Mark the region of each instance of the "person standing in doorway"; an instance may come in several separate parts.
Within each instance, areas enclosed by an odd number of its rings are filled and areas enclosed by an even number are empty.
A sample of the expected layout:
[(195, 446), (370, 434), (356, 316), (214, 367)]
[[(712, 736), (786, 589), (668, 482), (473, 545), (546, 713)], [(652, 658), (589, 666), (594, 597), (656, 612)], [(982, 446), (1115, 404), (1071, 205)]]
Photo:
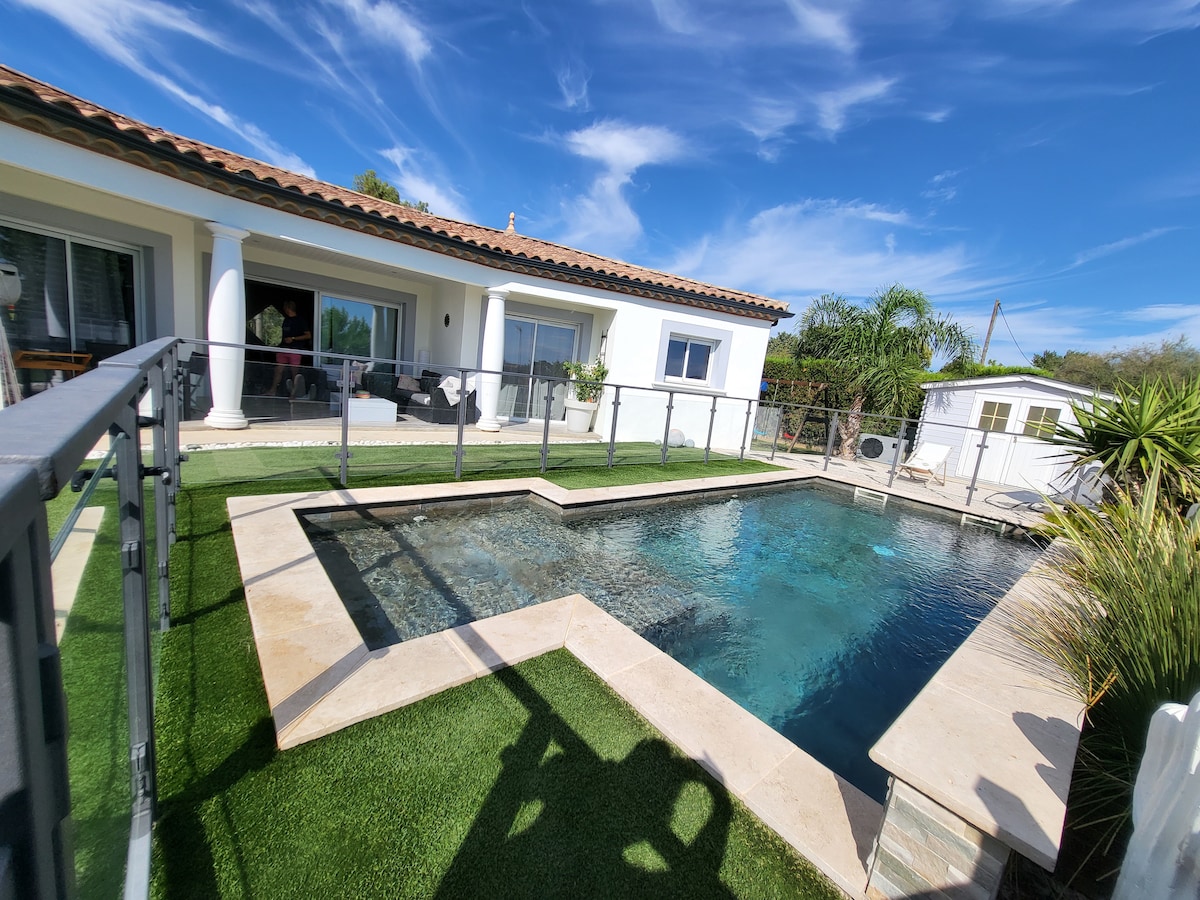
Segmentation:
[(312, 336), (310, 324), (298, 314), (296, 303), (292, 300), (285, 300), (282, 307), (284, 318), (282, 324), (282, 334), (275, 372), (269, 394), (275, 395), (281, 380), (287, 379), (290, 399), (302, 399), (306, 392), (303, 377), (299, 373), (299, 368), (302, 364), (302, 355), (295, 351), (312, 349)]

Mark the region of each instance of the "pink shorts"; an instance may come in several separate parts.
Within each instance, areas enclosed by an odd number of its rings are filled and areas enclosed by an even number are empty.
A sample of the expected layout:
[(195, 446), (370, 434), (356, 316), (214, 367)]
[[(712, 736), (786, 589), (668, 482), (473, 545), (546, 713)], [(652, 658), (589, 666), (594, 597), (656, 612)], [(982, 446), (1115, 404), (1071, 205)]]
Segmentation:
[(301, 365), (301, 355), (296, 353), (290, 353), (285, 352), (277, 354), (278, 362), (284, 366), (297, 367)]

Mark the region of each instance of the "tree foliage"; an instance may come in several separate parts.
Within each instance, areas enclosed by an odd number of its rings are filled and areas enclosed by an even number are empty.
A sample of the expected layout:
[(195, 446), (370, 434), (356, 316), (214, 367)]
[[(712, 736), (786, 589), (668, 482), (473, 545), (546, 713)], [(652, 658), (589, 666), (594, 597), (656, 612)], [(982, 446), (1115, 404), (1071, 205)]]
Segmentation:
[(769, 338), (765, 355), (769, 358), (773, 358), (798, 357), (799, 337), (795, 331), (780, 331)]
[(908, 415), (919, 409), (922, 395), (919, 383), (934, 356), (971, 357), (973, 344), (967, 330), (947, 317), (936, 315), (929, 299), (921, 292), (897, 284), (875, 294), (864, 307), (856, 304), (839, 295), (826, 294), (813, 302), (802, 316), (798, 355), (829, 360), (832, 364), (831, 379), (848, 398), (849, 413), (839, 421), (843, 457), (852, 458), (856, 452), (864, 409), (882, 415)]
[(396, 187), (378, 176), (374, 169), (369, 169), (362, 173), (354, 176), (354, 190), (360, 193), (423, 212), (430, 212), (427, 201), (419, 201), (415, 204), (407, 200), (401, 198)]
[(1176, 383), (1200, 377), (1200, 353), (1183, 335), (1173, 341), (1165, 340), (1157, 345), (1146, 343), (1100, 353), (1070, 350), (1062, 354), (1049, 350), (1034, 355), (1032, 360), (1034, 364), (1051, 372), (1055, 378), (1067, 382), (1110, 390), (1120, 381), (1138, 383), (1145, 379), (1156, 379)]

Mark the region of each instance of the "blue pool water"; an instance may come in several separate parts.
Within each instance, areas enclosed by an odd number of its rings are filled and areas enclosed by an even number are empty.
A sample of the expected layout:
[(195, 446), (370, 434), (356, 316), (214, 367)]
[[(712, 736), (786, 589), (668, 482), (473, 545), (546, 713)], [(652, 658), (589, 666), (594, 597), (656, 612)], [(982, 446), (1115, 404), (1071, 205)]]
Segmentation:
[(1037, 547), (907, 508), (860, 506), (841, 490), (807, 487), (705, 502), (670, 502), (561, 523), (532, 504), (513, 502), (480, 508), (362, 509), (306, 523), (315, 547), (369, 645), (381, 646), (568, 594), (581, 592), (867, 793), (882, 800), (887, 775), (867, 759), (867, 751), (941, 664), (1038, 555)]

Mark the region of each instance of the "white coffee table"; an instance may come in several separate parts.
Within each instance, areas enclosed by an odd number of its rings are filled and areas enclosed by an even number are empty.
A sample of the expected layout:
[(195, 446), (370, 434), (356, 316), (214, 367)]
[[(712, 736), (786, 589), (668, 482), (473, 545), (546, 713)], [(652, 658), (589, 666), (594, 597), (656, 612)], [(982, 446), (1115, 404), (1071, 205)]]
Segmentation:
[(386, 399), (374, 397), (366, 399), (351, 397), (349, 401), (349, 424), (354, 425), (394, 425), (397, 420), (397, 403)]

